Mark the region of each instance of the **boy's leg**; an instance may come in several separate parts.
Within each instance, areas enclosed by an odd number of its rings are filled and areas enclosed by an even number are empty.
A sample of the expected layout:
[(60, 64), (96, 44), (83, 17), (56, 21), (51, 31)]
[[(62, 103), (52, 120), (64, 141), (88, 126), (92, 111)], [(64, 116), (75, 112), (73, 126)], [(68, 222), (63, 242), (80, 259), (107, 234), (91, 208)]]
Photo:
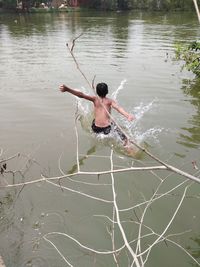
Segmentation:
[(114, 131), (117, 132), (117, 133), (122, 141), (123, 141), (123, 145), (126, 146), (128, 143), (128, 139), (124, 133), (119, 129), (120, 128), (116, 126), (118, 125), (115, 125), (113, 122), (112, 124), (114, 127)]
[(138, 151), (137, 147), (133, 145), (129, 142), (129, 140), (123, 132), (114, 124), (113, 123), (114, 127), (114, 131), (116, 131), (120, 138), (123, 142), (123, 146), (124, 146), (126, 151), (129, 156), (134, 157), (136, 156), (136, 154)]

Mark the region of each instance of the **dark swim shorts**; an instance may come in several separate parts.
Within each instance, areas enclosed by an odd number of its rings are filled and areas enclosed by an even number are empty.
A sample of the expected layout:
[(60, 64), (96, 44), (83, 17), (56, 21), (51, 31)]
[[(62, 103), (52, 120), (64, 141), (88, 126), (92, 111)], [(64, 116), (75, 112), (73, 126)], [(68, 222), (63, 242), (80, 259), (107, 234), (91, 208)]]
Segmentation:
[(91, 126), (93, 131), (98, 134), (98, 133), (102, 133), (106, 135), (110, 133), (111, 129), (111, 125), (109, 125), (105, 127), (99, 127), (95, 125), (95, 121), (93, 119), (92, 125), (93, 126)]
[(125, 141), (123, 140), (127, 140), (127, 138), (117, 126), (118, 125), (115, 125), (112, 121), (111, 125), (109, 125), (105, 127), (99, 127), (95, 125), (95, 121), (93, 119), (92, 126), (91, 125), (93, 132), (98, 134), (101, 133), (105, 135), (109, 134), (111, 131), (112, 130), (118, 134), (121, 139), (121, 140)]

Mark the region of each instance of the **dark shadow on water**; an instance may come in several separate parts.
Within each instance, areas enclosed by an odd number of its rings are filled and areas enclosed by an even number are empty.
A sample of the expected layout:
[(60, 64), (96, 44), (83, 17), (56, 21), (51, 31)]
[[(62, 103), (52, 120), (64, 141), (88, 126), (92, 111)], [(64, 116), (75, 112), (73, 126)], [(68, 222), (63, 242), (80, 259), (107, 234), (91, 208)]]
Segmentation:
[[(195, 259), (199, 261), (200, 257), (200, 236), (196, 237), (192, 237), (190, 239), (196, 244), (193, 246), (187, 246), (186, 248)], [(194, 266), (198, 266), (200, 265), (194, 264), (191, 265)]]
[[(79, 165), (82, 166), (84, 165), (84, 161), (89, 158), (88, 157), (88, 156), (95, 153), (96, 151), (96, 145), (92, 146), (87, 152), (86, 155), (80, 158), (79, 161)], [(67, 174), (71, 174), (76, 172), (78, 169), (78, 165), (76, 164), (74, 164), (71, 169), (67, 172)]]
[[(96, 139), (96, 144), (91, 147), (86, 153), (85, 155), (79, 158), (79, 165), (82, 166), (84, 165), (85, 160), (87, 160), (89, 156), (96, 153), (99, 146), (103, 145), (104, 146), (112, 148), (117, 155), (119, 155), (138, 160), (143, 158), (144, 156), (144, 152), (133, 145), (127, 146), (126, 147), (121, 144), (117, 143), (116, 140), (108, 139), (105, 138), (103, 141), (102, 139), (100, 140)], [(67, 174), (71, 174), (76, 172), (78, 169), (77, 163), (71, 167), (71, 168), (67, 173)], [(145, 148), (147, 148), (147, 143), (144, 143)]]

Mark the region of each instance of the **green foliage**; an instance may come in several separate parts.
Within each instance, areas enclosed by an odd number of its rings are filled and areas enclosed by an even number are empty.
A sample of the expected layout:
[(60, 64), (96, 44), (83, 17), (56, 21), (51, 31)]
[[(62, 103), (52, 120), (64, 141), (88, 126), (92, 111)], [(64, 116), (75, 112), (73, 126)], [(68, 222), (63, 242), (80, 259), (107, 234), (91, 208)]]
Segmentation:
[(12, 8), (16, 8), (17, 2), (16, 0), (0, 0), (1, 6), (5, 8), (12, 9)]
[[(121, 10), (134, 9), (159, 10), (189, 10), (194, 9), (193, 1), (189, 0), (87, 0), (87, 6), (91, 8), (107, 10), (115, 10), (119, 9)], [(22, 0), (24, 6), (38, 6), (42, 2), (46, 3), (50, 1), (51, 3), (51, 0)], [(14, 0), (0, 0), (0, 6), (2, 6), (5, 8), (15, 8), (18, 1)]]
[[(16, 9), (17, 5), (17, 1), (18, 0), (0, 0), (0, 6), (6, 9)], [(41, 4), (42, 2), (47, 4), (48, 0), (20, 0), (22, 1), (18, 1), (18, 2), (22, 2), (22, 3), (24, 7), (28, 7)]]
[(200, 77), (200, 42), (195, 41), (187, 45), (182, 45), (180, 44), (176, 45), (176, 51), (175, 49), (176, 54), (176, 58), (185, 62), (185, 65), (184, 65), (188, 70), (193, 72), (199, 79)]
[(115, 0), (89, 0), (87, 5), (91, 8), (99, 9), (108, 10), (116, 10), (117, 8), (117, 2), (119, 1)]
[(133, 9), (157, 10), (190, 10), (194, 9), (194, 6), (193, 1), (189, 0), (88, 0), (87, 2), (87, 6), (91, 8), (109, 10), (114, 10), (118, 9), (122, 10)]
[(133, 2), (135, 8), (142, 8), (150, 10), (188, 10), (186, 11), (194, 9), (194, 6), (193, 1), (189, 0), (131, 0), (128, 2)]
[(123, 10), (130, 9), (132, 6), (131, 1), (127, 0), (118, 0), (116, 4), (118, 9)]
[(102, 9), (107, 10), (116, 10), (117, 6), (117, 1), (115, 0), (103, 0), (102, 2), (101, 0), (101, 5)]

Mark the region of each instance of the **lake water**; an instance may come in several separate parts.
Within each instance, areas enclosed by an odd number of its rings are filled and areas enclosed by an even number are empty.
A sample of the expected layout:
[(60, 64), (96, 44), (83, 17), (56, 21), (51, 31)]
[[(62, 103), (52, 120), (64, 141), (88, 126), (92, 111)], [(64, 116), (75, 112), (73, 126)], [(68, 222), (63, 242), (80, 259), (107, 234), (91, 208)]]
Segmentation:
[[(59, 92), (59, 85), (63, 83), (74, 88), (93, 94), (77, 67), (65, 44), (82, 34), (75, 42), (74, 54), (81, 69), (91, 83), (106, 82), (109, 87), (109, 96), (113, 97), (128, 111), (135, 114), (136, 120), (131, 123), (126, 122), (120, 115), (113, 111), (114, 118), (136, 142), (145, 147), (154, 155), (174, 166), (192, 174), (199, 175), (197, 168), (200, 168), (200, 103), (199, 84), (193, 80), (194, 76), (186, 70), (181, 70), (182, 62), (174, 61), (174, 48), (176, 43), (187, 41), (198, 40), (200, 36), (200, 29), (195, 13), (152, 13), (130, 12), (107, 13), (90, 11), (58, 14), (0, 15), (0, 147), (2, 151), (1, 159), (20, 153), (19, 156), (7, 162), (7, 169), (12, 171), (0, 176), (1, 185), (31, 181), (40, 178), (42, 174), (48, 177), (61, 176), (62, 174), (76, 171), (76, 142), (75, 119), (78, 113), (82, 117), (77, 123), (80, 164), (81, 171), (97, 171), (110, 170), (110, 152), (112, 144), (114, 149), (114, 168), (127, 168), (133, 166), (143, 166), (160, 165), (143, 153), (134, 158), (128, 157), (121, 146), (112, 136), (108, 138), (95, 138), (90, 129), (92, 104), (83, 101), (79, 101), (73, 96)], [(66, 189), (45, 182), (13, 188), (0, 189), (0, 253), (3, 257), (7, 267), (42, 266), (58, 267), (69, 266), (87, 267), (92, 266), (117, 266), (112, 255), (101, 255), (83, 248), (70, 237), (76, 238), (81, 244), (99, 251), (113, 250), (110, 231), (112, 226), (113, 207), (112, 203), (86, 197), (67, 188), (88, 194), (101, 199), (112, 201), (111, 179), (109, 175), (95, 176), (84, 175), (72, 178), (83, 183), (62, 178), (61, 183)], [(181, 248), (169, 241), (160, 242), (152, 249), (145, 266), (181, 267), (198, 266), (185, 252), (184, 247), (197, 261), (200, 256), (199, 195), (200, 184), (193, 184), (188, 190), (185, 198), (173, 222), (163, 235), (178, 234), (168, 238), (179, 244)], [(155, 176), (150, 172), (133, 172), (114, 175), (118, 209), (128, 208), (149, 199), (156, 190), (161, 178), (165, 178), (170, 172), (158, 171)], [(142, 236), (151, 232), (151, 236), (143, 237), (141, 242), (142, 252), (158, 238), (147, 226), (160, 235), (169, 223), (181, 199), (185, 184), (153, 203), (144, 216), (144, 225), (142, 229)], [(138, 235), (138, 223), (142, 217), (144, 206), (119, 213), (128, 241), (134, 240)], [(156, 195), (166, 192), (184, 181), (183, 177), (172, 175), (163, 182)], [(119, 266), (130, 266), (131, 257), (125, 248), (118, 256)], [(123, 245), (122, 235), (115, 225), (115, 245), (116, 249)], [(66, 233), (65, 237), (59, 233), (46, 235), (52, 232)], [(136, 250), (135, 243), (131, 243), (132, 249)], [(59, 250), (65, 258), (60, 257)]]

